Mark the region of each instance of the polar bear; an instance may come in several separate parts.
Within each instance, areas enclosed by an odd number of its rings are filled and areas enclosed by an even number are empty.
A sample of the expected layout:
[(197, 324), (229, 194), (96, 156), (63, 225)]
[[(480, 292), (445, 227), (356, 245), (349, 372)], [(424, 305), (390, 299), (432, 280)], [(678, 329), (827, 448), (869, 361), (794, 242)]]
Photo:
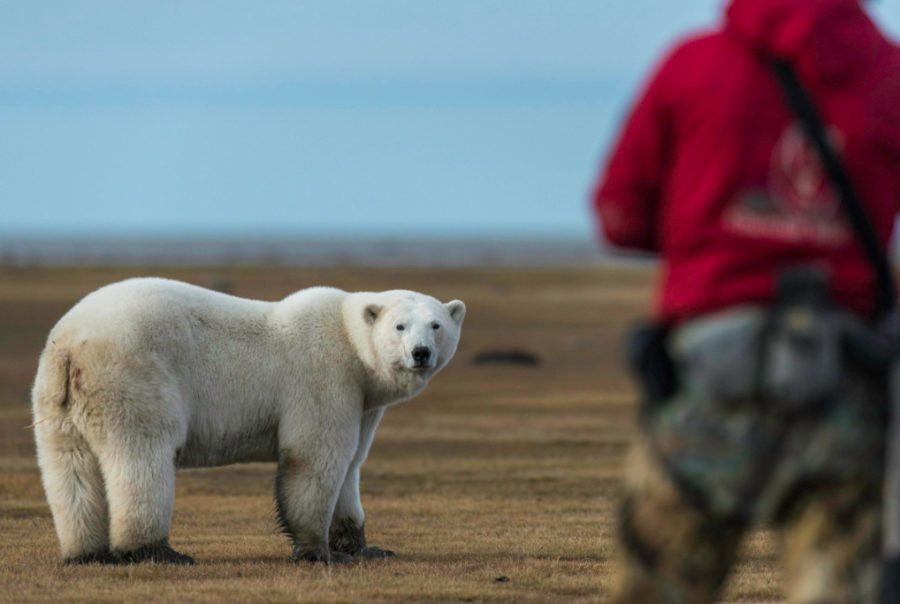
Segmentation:
[(445, 304), (427, 295), (405, 290), (351, 293), (323, 286), (302, 290), (274, 303), (240, 298), (171, 280), (143, 277), (108, 285), (84, 297), (52, 328), (40, 360), (32, 395), (38, 463), (65, 562), (131, 563), (145, 560), (192, 565), (193, 559), (170, 548), (168, 540), (173, 504), (176, 467), (204, 467), (254, 461), (277, 461), (276, 504), (279, 523), (293, 542), (293, 561), (348, 562), (353, 556), (383, 557), (394, 553), (367, 545), (358, 484), (360, 471), (386, 406), (414, 397), (455, 353), (467, 307), (458, 299)]

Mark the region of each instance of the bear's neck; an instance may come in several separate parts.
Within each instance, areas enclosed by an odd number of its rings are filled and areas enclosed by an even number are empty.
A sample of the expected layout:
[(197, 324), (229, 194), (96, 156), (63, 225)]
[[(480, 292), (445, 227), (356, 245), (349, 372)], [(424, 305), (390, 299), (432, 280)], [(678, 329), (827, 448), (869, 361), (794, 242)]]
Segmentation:
[(370, 366), (366, 368), (366, 377), (364, 406), (366, 410), (393, 405), (409, 399), (420, 393), (427, 384), (428, 380), (424, 374), (416, 373), (401, 369), (388, 375)]

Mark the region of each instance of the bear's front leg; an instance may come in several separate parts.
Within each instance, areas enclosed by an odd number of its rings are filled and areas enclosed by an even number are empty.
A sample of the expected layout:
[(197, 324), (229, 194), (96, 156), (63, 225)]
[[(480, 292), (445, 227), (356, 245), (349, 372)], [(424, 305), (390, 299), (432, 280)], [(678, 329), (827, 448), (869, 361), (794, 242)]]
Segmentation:
[(393, 551), (367, 546), (364, 527), (364, 515), (359, 492), (359, 478), (360, 468), (367, 457), (376, 429), (383, 415), (384, 409), (379, 408), (364, 412), (361, 424), (358, 448), (344, 479), (334, 513), (329, 537), (330, 549), (334, 552), (366, 558), (380, 558), (396, 556)]
[(346, 473), (356, 441), (353, 437), (351, 447), (330, 446), (326, 447), (295, 446), (281, 447), (276, 478), (276, 503), (278, 518), (285, 533), (291, 538), (293, 545), (292, 560), (331, 563), (349, 562), (353, 558), (348, 554), (330, 551), (328, 540), (329, 527), (342, 480)]

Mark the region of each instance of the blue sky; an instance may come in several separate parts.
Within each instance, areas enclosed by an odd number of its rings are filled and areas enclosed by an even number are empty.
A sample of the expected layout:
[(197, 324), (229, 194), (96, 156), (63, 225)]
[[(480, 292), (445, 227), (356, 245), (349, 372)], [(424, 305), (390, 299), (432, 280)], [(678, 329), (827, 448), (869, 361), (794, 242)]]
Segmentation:
[[(655, 55), (680, 32), (717, 21), (721, 0), (386, 0), (125, 2), (84, 0), (35, 2), (0, 0), (0, 233), (130, 233), (404, 235), (568, 235), (587, 238), (592, 231), (585, 195), (617, 122)], [(883, 0), (872, 6), (877, 19), (890, 32), (900, 32), (899, 1)]]

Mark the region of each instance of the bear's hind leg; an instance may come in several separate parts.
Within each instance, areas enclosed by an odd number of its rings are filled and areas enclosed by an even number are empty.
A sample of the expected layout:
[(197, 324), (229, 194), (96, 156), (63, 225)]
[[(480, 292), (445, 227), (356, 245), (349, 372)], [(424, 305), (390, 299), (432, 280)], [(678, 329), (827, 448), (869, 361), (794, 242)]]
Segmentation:
[(59, 410), (56, 416), (36, 417), (35, 434), (39, 464), (43, 484), (51, 510), (64, 561), (68, 564), (103, 563), (111, 561), (109, 540), (108, 509), (103, 479), (98, 461), (82, 434), (73, 426), (65, 411)]
[(194, 560), (189, 556), (177, 552), (170, 547), (168, 539), (174, 502), (175, 472), (174, 461), (174, 447), (131, 436), (127, 441), (116, 447), (111, 447), (101, 455), (101, 463), (106, 481), (110, 510), (110, 546), (117, 563), (127, 564), (145, 561), (175, 564), (195, 564)]

